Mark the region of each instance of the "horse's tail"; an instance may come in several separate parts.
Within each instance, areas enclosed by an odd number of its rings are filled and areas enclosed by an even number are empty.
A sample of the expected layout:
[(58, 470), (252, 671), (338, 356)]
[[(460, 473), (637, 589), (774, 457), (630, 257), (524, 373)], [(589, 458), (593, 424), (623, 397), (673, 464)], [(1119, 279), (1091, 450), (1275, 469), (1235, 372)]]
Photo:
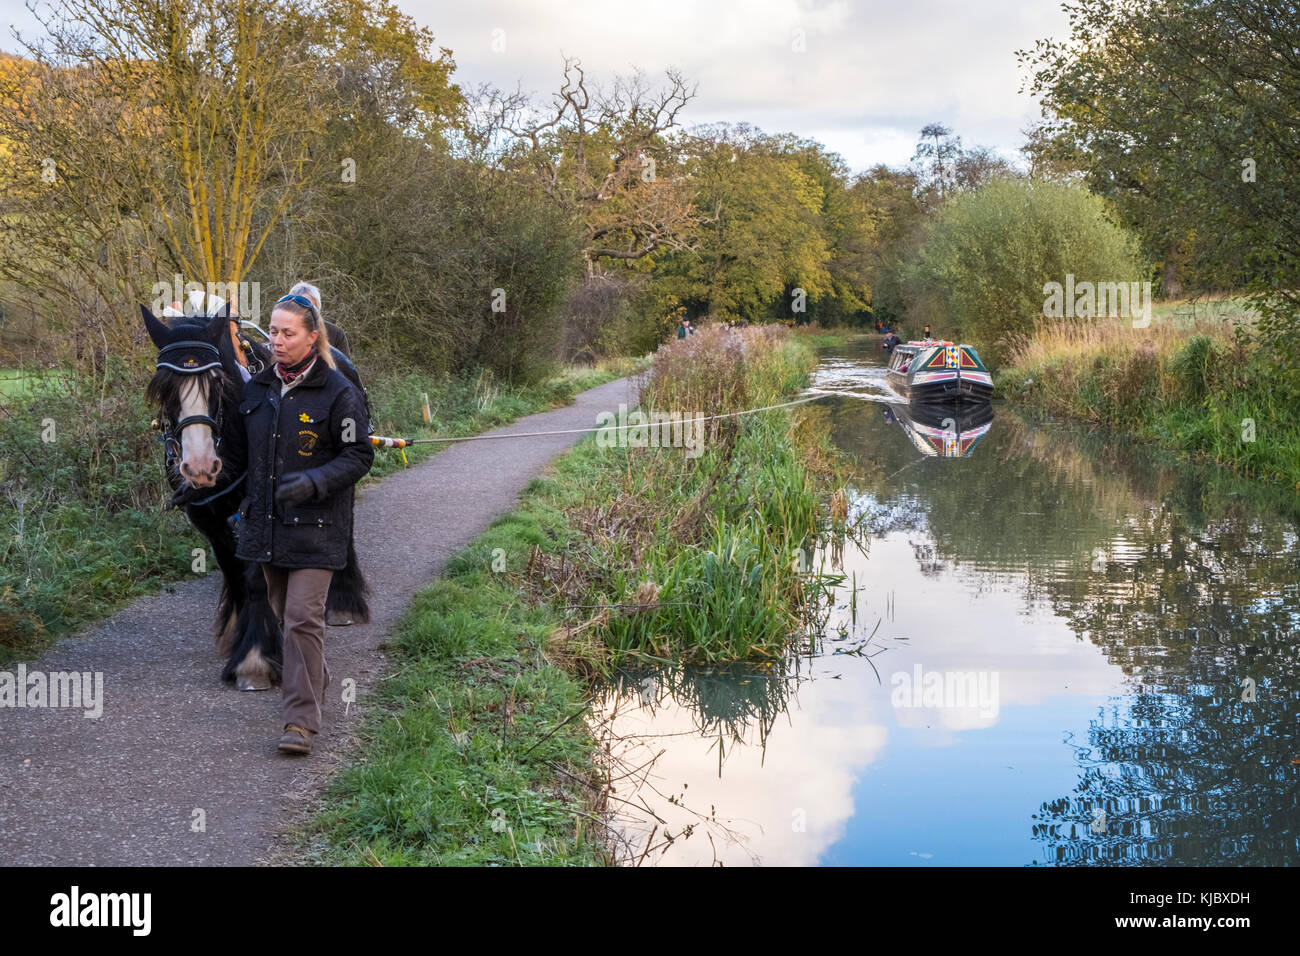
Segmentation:
[(361, 624), (368, 623), (370, 619), (370, 611), (368, 599), (371, 595), (371, 590), (360, 568), (354, 544), (354, 538), (350, 534), (348, 544), (347, 563), (344, 569), (335, 572), (331, 582), (327, 600), (327, 611), (337, 612), (351, 617), (354, 623)]

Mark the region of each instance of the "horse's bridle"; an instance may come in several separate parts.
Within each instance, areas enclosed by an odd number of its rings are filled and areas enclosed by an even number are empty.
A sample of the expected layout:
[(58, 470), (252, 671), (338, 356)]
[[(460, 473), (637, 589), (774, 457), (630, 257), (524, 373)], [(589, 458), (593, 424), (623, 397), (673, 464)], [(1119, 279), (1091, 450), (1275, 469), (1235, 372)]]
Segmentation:
[[(183, 418), (174, 424), (169, 421), (165, 410), (160, 410), (162, 427), (160, 439), (164, 444), (165, 461), (170, 475), (175, 462), (184, 455), (180, 436), (186, 427), (196, 424), (207, 425), (211, 430), (215, 448), (220, 446), (224, 416), (223, 383), (214, 382), (216, 397), (215, 417), (211, 415), (193, 415)], [(159, 351), (155, 369), (167, 368), (185, 374), (198, 374), (213, 368), (222, 368), (221, 356), (217, 347), (207, 342), (195, 340), (186, 340), (168, 344)], [(181, 352), (186, 353), (187, 361), (180, 365), (174, 363), (169, 359)], [(196, 358), (195, 353), (204, 360), (211, 356), (211, 361), (204, 362)]]

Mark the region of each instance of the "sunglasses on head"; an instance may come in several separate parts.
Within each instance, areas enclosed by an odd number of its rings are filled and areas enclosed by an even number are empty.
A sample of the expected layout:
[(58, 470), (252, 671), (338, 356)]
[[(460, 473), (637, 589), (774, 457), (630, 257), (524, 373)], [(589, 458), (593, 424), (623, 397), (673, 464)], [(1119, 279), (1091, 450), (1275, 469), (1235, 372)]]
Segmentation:
[(309, 310), (313, 318), (313, 327), (319, 323), (319, 314), (317, 309), (313, 302), (306, 297), (296, 294), (288, 294), (277, 300), (276, 305), (286, 302), (292, 302)]

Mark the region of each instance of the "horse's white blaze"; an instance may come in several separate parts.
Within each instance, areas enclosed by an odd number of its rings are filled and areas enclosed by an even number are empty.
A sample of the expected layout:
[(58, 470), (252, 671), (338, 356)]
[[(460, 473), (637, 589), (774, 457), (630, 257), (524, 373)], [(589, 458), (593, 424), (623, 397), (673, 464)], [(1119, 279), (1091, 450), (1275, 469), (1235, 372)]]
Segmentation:
[[(181, 431), (182, 457), (180, 468), (182, 476), (195, 486), (212, 486), (222, 465), (217, 455), (212, 430), (208, 425), (199, 423), (188, 426)], [(205, 415), (209, 414), (208, 395), (208, 379), (196, 375), (187, 377), (181, 388), (180, 419), (196, 415)]]

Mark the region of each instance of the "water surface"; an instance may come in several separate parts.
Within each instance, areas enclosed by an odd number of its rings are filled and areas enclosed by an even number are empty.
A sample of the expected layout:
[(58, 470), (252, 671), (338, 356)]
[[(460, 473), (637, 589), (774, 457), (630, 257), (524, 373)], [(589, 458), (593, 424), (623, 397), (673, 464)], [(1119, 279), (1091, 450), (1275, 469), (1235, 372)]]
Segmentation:
[(794, 648), (777, 666), (627, 672), (603, 704), (620, 770), (614, 797), (625, 845), (647, 864), (906, 865), (1279, 865), (1300, 862), (1298, 655), (1300, 579), (1295, 497), (1239, 482), (1217, 470), (1176, 465), (1139, 446), (1060, 422), (1029, 422), (1003, 405), (975, 442), (961, 443), (961, 421), (922, 438), (887, 392), (872, 336), (853, 347), (825, 351), (812, 387), (839, 394), (824, 398), (835, 443), (864, 462), (849, 495), (863, 534), (815, 557), (848, 578), (838, 590), (824, 640)]

